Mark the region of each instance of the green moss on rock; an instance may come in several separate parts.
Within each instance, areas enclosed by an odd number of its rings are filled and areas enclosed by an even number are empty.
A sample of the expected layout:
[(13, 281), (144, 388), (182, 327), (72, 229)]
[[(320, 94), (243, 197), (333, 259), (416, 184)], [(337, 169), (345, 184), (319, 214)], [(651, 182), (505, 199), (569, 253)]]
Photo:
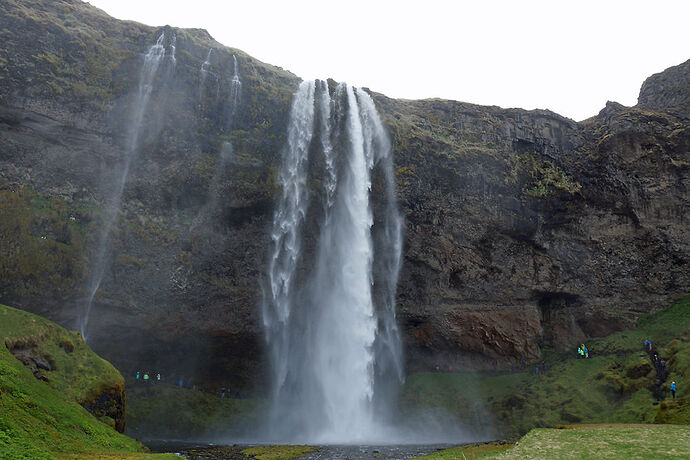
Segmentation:
[[(0, 305), (0, 434), (0, 457), (11, 459), (52, 459), (58, 457), (78, 458), (101, 455), (123, 458), (137, 458), (143, 456), (144, 449), (141, 444), (117, 432), (113, 427), (118, 421), (101, 414), (101, 422), (82, 406), (96, 399), (106, 391), (123, 391), (124, 379), (114, 367), (91, 351), (76, 332), (69, 332), (47, 320), (32, 314)], [(36, 372), (35, 358), (50, 366), (51, 370), (41, 368)]]

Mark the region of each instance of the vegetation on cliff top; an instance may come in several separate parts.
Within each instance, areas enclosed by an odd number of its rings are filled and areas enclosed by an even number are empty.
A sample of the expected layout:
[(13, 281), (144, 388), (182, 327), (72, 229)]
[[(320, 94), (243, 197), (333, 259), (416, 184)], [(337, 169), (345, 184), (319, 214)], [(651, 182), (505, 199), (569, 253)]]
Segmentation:
[[(0, 440), (0, 459), (94, 458), (95, 456), (112, 454), (116, 458), (136, 458), (143, 455), (144, 448), (137, 442), (119, 433), (112, 426), (115, 421), (106, 417), (96, 418), (79, 404), (87, 402), (107, 388), (123, 388), (124, 381), (116, 369), (89, 349), (77, 332), (69, 332), (47, 320), (32, 314), (0, 305)], [(21, 363), (10, 350), (26, 361), (37, 358), (50, 366), (52, 370), (39, 369), (36, 374), (48, 380), (39, 380), (28, 366)]]

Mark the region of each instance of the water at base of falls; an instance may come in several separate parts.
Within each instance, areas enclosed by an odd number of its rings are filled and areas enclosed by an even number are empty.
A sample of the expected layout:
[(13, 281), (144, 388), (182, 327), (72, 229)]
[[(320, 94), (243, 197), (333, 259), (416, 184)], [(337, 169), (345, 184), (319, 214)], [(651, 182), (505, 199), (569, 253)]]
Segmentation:
[[(440, 450), (456, 446), (458, 444), (405, 444), (401, 445), (390, 444), (388, 445), (329, 445), (320, 447), (315, 451), (299, 457), (306, 460), (368, 460), (374, 459), (383, 460), (407, 460), (434, 453)], [(184, 443), (176, 446), (169, 443), (158, 444), (147, 444), (155, 453), (173, 452), (185, 456), (192, 454), (204, 458), (212, 458), (216, 460), (245, 458), (241, 451), (256, 445), (249, 444), (245, 445), (219, 446), (189, 446)]]
[[(273, 371), (272, 413), (269, 423), (269, 436), (279, 440), (325, 443), (359, 442), (389, 436), (384, 405), (383, 382), (402, 378), (398, 328), (395, 323), (394, 304), (401, 248), (401, 221), (395, 201), (390, 145), (370, 96), (366, 92), (341, 84), (331, 92), (325, 82), (302, 82), (293, 99), (280, 179), (283, 192), (275, 211), (264, 315), (264, 322)], [(371, 185), (374, 172), (380, 175), (386, 191), (382, 196), (381, 216), (373, 216)], [(309, 165), (320, 165), (319, 181), (323, 190), (309, 191)], [(317, 241), (313, 250), (305, 250), (307, 234)]]

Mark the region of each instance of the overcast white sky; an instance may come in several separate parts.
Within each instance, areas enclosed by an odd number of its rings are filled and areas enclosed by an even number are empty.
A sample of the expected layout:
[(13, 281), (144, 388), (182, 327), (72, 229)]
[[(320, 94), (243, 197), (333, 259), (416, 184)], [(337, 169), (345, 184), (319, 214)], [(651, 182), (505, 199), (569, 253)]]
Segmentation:
[(149, 25), (204, 28), (220, 43), (240, 49), (262, 61), (282, 67), (305, 79), (332, 78), (399, 98), (421, 98), (438, 97), (501, 107), (546, 108), (577, 120), (597, 114), (608, 99), (634, 106), (641, 84), (647, 76), (690, 59), (690, 0), (625, 1), (605, 0), (513, 0), (447, 0), (349, 0), (340, 2), (325, 0), (89, 0), (116, 18), (135, 20)]

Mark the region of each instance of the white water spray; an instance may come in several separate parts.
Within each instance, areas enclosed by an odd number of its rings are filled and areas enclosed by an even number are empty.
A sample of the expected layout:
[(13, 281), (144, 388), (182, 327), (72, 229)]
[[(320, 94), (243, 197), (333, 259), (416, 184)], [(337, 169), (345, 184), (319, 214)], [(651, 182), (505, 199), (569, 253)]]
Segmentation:
[[(332, 101), (325, 82), (304, 82), (294, 96), (281, 174), (282, 196), (275, 211), (272, 236), (273, 247), (269, 269), (270, 292), (264, 306), (264, 319), (274, 373), (274, 388), (271, 426), (273, 439), (294, 442), (340, 443), (382, 440), (385, 421), (377, 419), (374, 402), (376, 394), (376, 368), (383, 362), (400, 361), (400, 347), (377, 347), (380, 334), (386, 334), (385, 341), (399, 341), (396, 326), (379, 327), (379, 323), (394, 322), (394, 293), (379, 305), (374, 304), (374, 278), (394, 289), (397, 282), (397, 268), (383, 264), (386, 269), (374, 276), (375, 245), (372, 236), (373, 215), (370, 202), (371, 176), (376, 163), (391, 169), (389, 143), (369, 95), (346, 85), (338, 85)], [(324, 166), (322, 215), (310, 218), (307, 214), (316, 208), (308, 206), (307, 179), (310, 149), (321, 153)], [(393, 199), (393, 205), (384, 205), (384, 222), (401, 222)], [(313, 256), (306, 254), (302, 242), (308, 233), (317, 241)], [(400, 251), (400, 243), (381, 247), (381, 251)], [(400, 253), (392, 255), (381, 254), (377, 256), (399, 262)], [(320, 140), (312, 144), (316, 123)], [(306, 227), (306, 221), (318, 225), (318, 229)], [(400, 242), (399, 226), (393, 240)], [(386, 223), (386, 228), (394, 233), (397, 229)], [(314, 257), (313, 270), (309, 263), (309, 257)]]
[[(165, 32), (163, 32), (144, 57), (144, 62), (141, 70), (136, 98), (127, 132), (126, 148), (122, 167), (109, 198), (105, 206), (105, 216), (103, 225), (99, 236), (98, 245), (88, 285), (88, 292), (83, 313), (79, 322), (79, 328), (82, 336), (86, 341), (93, 301), (102, 281), (105, 270), (110, 249), (112, 228), (118, 215), (122, 196), (132, 162), (137, 153), (143, 120), (153, 89), (155, 78), (161, 63), (166, 55), (165, 40)], [(175, 36), (173, 32), (171, 43), (171, 65), (175, 65), (174, 51)]]
[(216, 83), (216, 99), (219, 91), (219, 85), (217, 80), (217, 76), (211, 71), (211, 59), (213, 48), (209, 48), (205, 61), (201, 65), (200, 72), (199, 94), (200, 100), (204, 95), (204, 91), (208, 77), (211, 76), (215, 79)]

